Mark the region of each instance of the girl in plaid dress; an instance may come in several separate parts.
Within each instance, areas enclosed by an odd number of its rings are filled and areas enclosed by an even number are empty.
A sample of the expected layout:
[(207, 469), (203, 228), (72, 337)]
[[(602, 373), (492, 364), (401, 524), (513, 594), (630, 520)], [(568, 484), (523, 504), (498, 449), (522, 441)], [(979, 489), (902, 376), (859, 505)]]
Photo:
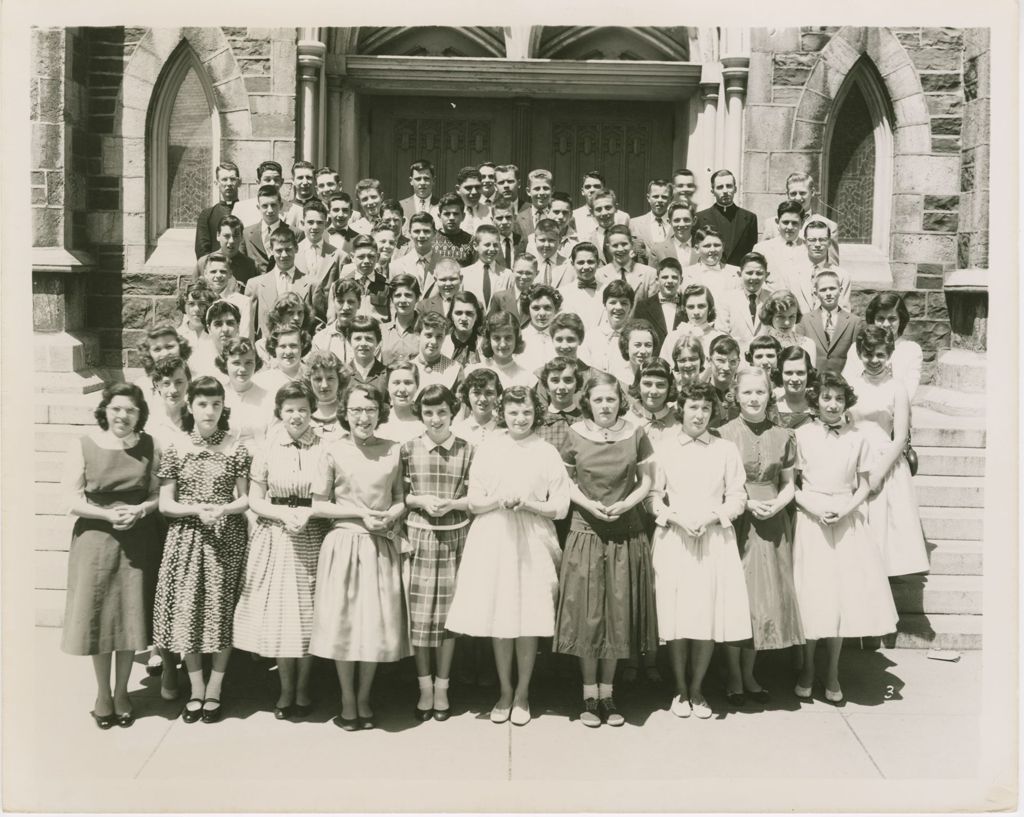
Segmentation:
[[(449, 679), (456, 639), (444, 626), (454, 591), (455, 577), (469, 525), (467, 486), (473, 446), (451, 432), (451, 422), (458, 408), (458, 400), (445, 386), (435, 384), (425, 388), (415, 400), (414, 412), (426, 426), (426, 433), (403, 444), (401, 454), (406, 506), (410, 510), (406, 522), (409, 539), (413, 552), (409, 590), (409, 606), (411, 633), (420, 693), (415, 713), (419, 720), (447, 720), (450, 713), (448, 694)], [(431, 659), (436, 650), (436, 676), (431, 676)]]

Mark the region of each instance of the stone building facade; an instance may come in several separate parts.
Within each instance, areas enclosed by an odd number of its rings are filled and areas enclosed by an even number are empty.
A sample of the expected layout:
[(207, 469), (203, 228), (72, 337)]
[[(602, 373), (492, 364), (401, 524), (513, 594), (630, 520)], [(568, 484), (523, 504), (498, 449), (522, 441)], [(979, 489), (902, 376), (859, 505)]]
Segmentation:
[[(87, 391), (136, 362), (134, 349), (147, 327), (178, 319), (175, 300), (181, 277), (190, 273), (192, 232), (180, 219), (213, 200), (212, 166), (231, 160), (242, 168), (242, 198), (252, 195), (258, 162), (272, 157), (288, 168), (297, 157), (340, 168), (346, 190), (366, 174), (383, 178), (389, 194), (407, 194), (397, 167), (424, 150), (452, 177), (459, 164), (484, 158), (555, 169), (558, 186), (577, 194), (576, 163), (607, 166), (633, 200), (646, 181), (685, 164), (698, 174), (700, 203), (710, 201), (706, 178), (713, 169), (727, 165), (737, 171), (741, 203), (769, 224), (790, 171), (808, 171), (820, 181), (821, 207), (838, 213), (846, 234), (840, 254), (862, 300), (878, 288), (903, 291), (913, 316), (910, 334), (922, 342), (929, 362), (951, 345), (983, 349), (988, 232), (990, 54), (986, 29), (931, 28), (606, 29), (535, 27), (441, 29), (249, 28), (42, 28), (33, 30), (31, 91), (34, 320), (37, 370), (48, 373), (47, 390)], [(191, 176), (175, 162), (196, 162)]]

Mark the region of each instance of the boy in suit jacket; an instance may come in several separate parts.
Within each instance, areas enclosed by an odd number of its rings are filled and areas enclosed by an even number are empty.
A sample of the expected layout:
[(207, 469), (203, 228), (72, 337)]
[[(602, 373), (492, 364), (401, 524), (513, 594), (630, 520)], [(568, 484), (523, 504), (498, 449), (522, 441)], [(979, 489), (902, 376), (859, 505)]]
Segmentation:
[(437, 230), (433, 217), (428, 213), (417, 213), (412, 217), (409, 227), (412, 250), (399, 258), (393, 260), (390, 265), (391, 278), (399, 274), (408, 274), (416, 279), (424, 296), (430, 295), (434, 282), (434, 272), (442, 256), (434, 250)]
[(305, 203), (302, 223), (305, 231), (305, 236), (298, 244), (295, 263), (297, 269), (313, 281), (313, 305), (319, 319), (326, 322), (329, 318), (328, 311), (330, 289), (341, 274), (341, 269), (349, 259), (349, 255), (336, 247), (326, 239), (327, 209), (319, 199), (313, 199)]
[(384, 322), (390, 320), (390, 306), (387, 280), (377, 268), (378, 252), (374, 239), (370, 236), (358, 236), (353, 243), (353, 261), (355, 265), (354, 271), (346, 275), (346, 280), (353, 280), (358, 283), (363, 295), (359, 309), (360, 314), (370, 315)]
[(655, 265), (665, 258), (673, 258), (678, 262), (682, 270), (699, 262), (698, 253), (692, 245), (692, 229), (696, 211), (692, 204), (674, 202), (667, 208), (667, 215), (673, 234), (665, 241), (652, 246), (649, 253), (649, 262)]
[(546, 215), (551, 203), (553, 181), (551, 172), (543, 169), (534, 169), (528, 175), (528, 186), (527, 190), (530, 201), (521, 208), (517, 217), (518, 232), (528, 238), (534, 231), (539, 220)]
[(236, 164), (229, 162), (223, 162), (217, 166), (215, 173), (219, 192), (219, 202), (205, 209), (198, 216), (195, 243), (195, 252), (197, 259), (215, 250), (217, 246), (217, 238), (220, 224), (223, 218), (230, 215), (237, 202), (237, 198), (240, 181), (240, 173)]
[[(597, 195), (606, 192), (604, 175), (594, 169), (583, 176), (581, 191), (584, 198), (584, 204), (572, 212), (577, 235), (584, 241), (593, 241), (591, 237), (599, 226), (593, 210), (594, 201)], [(624, 211), (614, 210), (614, 223), (627, 225), (629, 221), (629, 214)]]
[(452, 259), (440, 258), (437, 263), (433, 273), (435, 286), (432, 294), (419, 300), (416, 305), (416, 311), (421, 314), (431, 311), (436, 312), (450, 319), (454, 295), (462, 290), (462, 283), (463, 269)]
[(497, 262), (500, 244), (497, 228), (491, 225), (481, 225), (477, 229), (474, 239), (474, 248), (479, 260), (463, 268), (462, 283), (463, 290), (475, 294), (485, 312), (489, 309), (492, 298), (497, 293), (511, 287), (512, 273)]
[(763, 325), (760, 317), (763, 305), (768, 299), (770, 292), (765, 286), (768, 274), (767, 262), (762, 254), (755, 252), (750, 252), (742, 260), (740, 275), (740, 289), (726, 290), (716, 305), (716, 326), (734, 338), (740, 346), (741, 354), (745, 355), (751, 341), (768, 328)]
[(282, 226), (293, 235), (293, 241), (297, 242), (298, 238), (282, 220), (280, 216), (282, 203), (279, 188), (273, 185), (264, 185), (259, 190), (257, 198), (262, 219), (257, 223), (245, 228), (243, 232), (243, 252), (255, 263), (257, 271), (262, 274), (273, 268), (275, 262), (270, 250), (269, 237)]
[(660, 349), (669, 333), (676, 329), (682, 321), (684, 313), (681, 303), (680, 287), (682, 280), (682, 268), (677, 260), (670, 257), (659, 262), (657, 269), (657, 292), (638, 301), (634, 310), (634, 317), (646, 319), (653, 326), (656, 336), (656, 348)]
[(610, 262), (597, 271), (597, 281), (599, 286), (604, 286), (613, 280), (622, 280), (629, 284), (634, 292), (635, 301), (655, 295), (658, 287), (655, 268), (637, 262), (635, 258), (633, 238), (628, 225), (612, 225), (607, 232), (605, 253)]
[(816, 367), (820, 373), (827, 371), (842, 374), (850, 349), (854, 346), (857, 335), (864, 324), (864, 320), (839, 306), (841, 286), (839, 275), (830, 269), (818, 274), (813, 282), (819, 306), (804, 315), (798, 325), (799, 332), (813, 340), (816, 348)]
[(695, 230), (702, 225), (709, 225), (715, 228), (722, 237), (724, 246), (723, 259), (724, 263), (738, 266), (743, 256), (750, 252), (758, 239), (757, 217), (754, 213), (737, 206), (734, 201), (737, 187), (733, 173), (728, 170), (718, 170), (711, 176), (711, 184), (716, 204), (697, 213), (693, 229)]
[(498, 230), (499, 238), (499, 251), (497, 262), (506, 269), (511, 269), (517, 259), (528, 251), (527, 242), (523, 235), (517, 231), (516, 215), (514, 205), (499, 199), (491, 208), (491, 221)]
[(529, 252), (536, 257), (537, 282), (558, 288), (575, 281), (575, 272), (565, 256), (559, 252), (559, 227), (553, 219), (543, 217), (536, 227), (532, 240), (536, 252)]
[(250, 280), (245, 290), (245, 294), (254, 301), (255, 312), (254, 323), (262, 337), (269, 337), (268, 317), (279, 297), (287, 292), (292, 292), (298, 295), (312, 306), (313, 288), (313, 280), (295, 267), (295, 260), (297, 245), (293, 232), (285, 225), (280, 225), (268, 238), (275, 265), (272, 269)]
[(819, 306), (815, 289), (815, 280), (820, 273), (826, 270), (831, 270), (837, 275), (840, 283), (839, 305), (846, 309), (850, 309), (850, 296), (851, 282), (848, 275), (829, 261), (829, 247), (831, 239), (831, 230), (826, 224), (812, 221), (804, 229), (804, 237), (806, 253), (805, 260), (800, 264), (785, 270), (777, 288), (786, 288), (796, 296), (802, 314), (806, 314)]
[(500, 311), (510, 312), (518, 318), (520, 326), (524, 326), (529, 320), (528, 314), (522, 311), (520, 304), (522, 296), (527, 292), (537, 279), (538, 272), (536, 259), (527, 254), (516, 260), (512, 273), (512, 285), (507, 289), (495, 293), (492, 298), (486, 314), (490, 315)]
[(654, 247), (670, 240), (673, 235), (673, 230), (670, 224), (667, 212), (671, 197), (671, 186), (669, 182), (663, 179), (650, 180), (647, 187), (647, 201), (650, 209), (646, 214), (630, 219), (629, 226), (634, 236), (642, 241), (647, 248), (649, 256)]
[(240, 220), (232, 215), (226, 215), (221, 219), (216, 232), (216, 237), (219, 247), (205, 254), (198, 259), (195, 270), (195, 278), (202, 277), (206, 258), (214, 252), (220, 252), (228, 261), (229, 270), (238, 287), (239, 291), (243, 291), (247, 282), (258, 274), (255, 263), (241, 251), (243, 239), (243, 226)]
[(437, 220), (438, 216), (437, 204), (438, 200), (434, 193), (434, 167), (428, 160), (417, 160), (410, 165), (410, 176), (409, 181), (413, 194), (401, 201), (404, 217), (407, 223), (411, 224), (412, 216), (420, 212), (427, 212)]

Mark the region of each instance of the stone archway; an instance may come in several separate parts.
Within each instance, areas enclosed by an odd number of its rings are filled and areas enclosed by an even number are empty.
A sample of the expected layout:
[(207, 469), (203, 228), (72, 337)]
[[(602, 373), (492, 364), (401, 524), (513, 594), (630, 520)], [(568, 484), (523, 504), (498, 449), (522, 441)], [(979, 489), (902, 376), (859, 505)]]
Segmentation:
[(168, 62), (178, 50), (183, 40), (188, 43), (205, 75), (203, 79), (210, 85), (222, 137), (241, 139), (253, 136), (248, 95), (234, 54), (221, 27), (150, 28), (136, 47), (127, 63), (115, 110), (115, 131), (122, 151), (123, 185), (123, 235), (126, 269), (140, 267), (145, 263), (147, 246), (146, 193), (148, 171), (146, 133), (152, 104)]

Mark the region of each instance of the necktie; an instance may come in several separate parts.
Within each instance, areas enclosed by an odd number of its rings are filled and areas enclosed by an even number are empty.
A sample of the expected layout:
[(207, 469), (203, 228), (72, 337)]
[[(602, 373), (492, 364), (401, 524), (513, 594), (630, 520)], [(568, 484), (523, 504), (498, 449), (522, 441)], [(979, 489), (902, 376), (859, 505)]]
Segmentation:
[(833, 316), (831, 311), (827, 311), (824, 327), (826, 340), (830, 345), (831, 343), (833, 328)]
[(507, 268), (511, 269), (513, 264), (511, 241), (507, 236), (504, 240), (504, 250), (505, 264)]
[(546, 285), (550, 285), (551, 281), (551, 265), (549, 260), (545, 260), (544, 267), (543, 283)]
[(665, 223), (663, 218), (655, 218), (656, 225), (656, 229), (662, 240), (667, 239), (668, 235), (666, 228)]
[(757, 298), (756, 294), (748, 294), (748, 301), (749, 311), (751, 319), (754, 319), (756, 315), (757, 305)]
[(417, 264), (419, 268), (420, 272), (421, 286), (424, 286), (426, 281), (427, 267), (427, 261), (424, 256), (420, 256), (417, 260)]
[(620, 267), (620, 277), (622, 281), (626, 281), (627, 279), (627, 272), (625, 267)]
[(489, 264), (484, 264), (483, 269), (483, 286), (484, 306), (488, 308), (491, 295), (490, 268)]

